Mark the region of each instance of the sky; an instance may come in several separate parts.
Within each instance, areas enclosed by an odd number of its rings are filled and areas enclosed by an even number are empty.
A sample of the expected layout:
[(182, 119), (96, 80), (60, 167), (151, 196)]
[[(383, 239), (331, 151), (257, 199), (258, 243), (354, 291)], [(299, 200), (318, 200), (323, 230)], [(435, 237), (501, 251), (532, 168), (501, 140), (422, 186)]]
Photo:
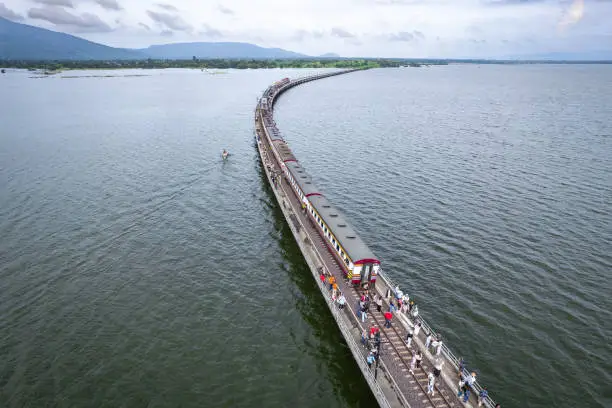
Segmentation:
[(153, 44), (202, 41), (231, 41), (248, 42), (267, 47), (278, 47), (310, 55), (334, 53), (347, 57), (482, 58), (496, 58), (528, 56), (551, 53), (605, 54), (612, 58), (612, 0), (299, 0), (172, 0), (0, 0), (0, 15), (11, 20), (76, 35), (93, 41), (117, 47), (143, 48)]

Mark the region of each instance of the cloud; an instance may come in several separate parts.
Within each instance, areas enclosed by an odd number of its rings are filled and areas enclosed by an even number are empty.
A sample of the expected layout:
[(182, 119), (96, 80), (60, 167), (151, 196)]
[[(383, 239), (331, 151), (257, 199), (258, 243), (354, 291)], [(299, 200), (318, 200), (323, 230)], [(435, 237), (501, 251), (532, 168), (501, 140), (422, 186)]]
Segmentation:
[(178, 11), (178, 9), (174, 6), (170, 4), (160, 3), (156, 3), (156, 6), (165, 10), (170, 11)]
[(52, 6), (61, 6), (70, 8), (74, 8), (74, 3), (73, 5), (72, 0), (34, 0), (34, 2), (41, 4)]
[(189, 32), (194, 28), (190, 25), (178, 15), (168, 13), (151, 11), (152, 10), (147, 10), (147, 13), (152, 20), (170, 29), (178, 31), (184, 31)]
[(161, 36), (166, 37), (172, 37), (174, 35), (173, 31), (169, 30), (162, 30), (160, 33)]
[(415, 40), (415, 35), (411, 32), (407, 32), (404, 31), (396, 33), (390, 35), (389, 38), (392, 41), (397, 41), (410, 42), (414, 40)]
[(108, 24), (104, 22), (96, 15), (89, 13), (83, 13), (79, 16), (70, 13), (64, 9), (59, 7), (45, 7), (43, 8), (31, 8), (28, 12), (28, 17), (34, 19), (38, 19), (47, 21), (56, 25), (73, 27), (82, 32), (109, 32), (113, 30)]
[(315, 30), (313, 31), (301, 29), (298, 29), (292, 34), (290, 38), (294, 41), (301, 42), (308, 39), (319, 39), (323, 37), (324, 33), (320, 31)]
[(235, 13), (233, 10), (226, 7), (222, 5), (218, 5), (218, 9), (221, 13), (230, 15), (234, 15)]
[(102, 7), (108, 10), (113, 10), (118, 11), (122, 10), (122, 7), (118, 4), (117, 0), (95, 0), (96, 3)]
[(6, 19), (14, 21), (23, 21), (24, 17), (21, 15), (6, 7), (4, 3), (0, 3), (0, 17), (6, 18)]
[(199, 31), (198, 34), (208, 37), (215, 38), (224, 36), (223, 35), (223, 33), (219, 30), (210, 26), (207, 24), (202, 24), (202, 30)]
[(139, 26), (143, 28), (148, 31), (151, 31), (150, 25), (149, 27), (147, 24), (140, 22), (139, 21), (138, 26)]
[(343, 38), (355, 38), (356, 36), (352, 33), (348, 31), (341, 28), (335, 27), (331, 29), (331, 34), (336, 37)]

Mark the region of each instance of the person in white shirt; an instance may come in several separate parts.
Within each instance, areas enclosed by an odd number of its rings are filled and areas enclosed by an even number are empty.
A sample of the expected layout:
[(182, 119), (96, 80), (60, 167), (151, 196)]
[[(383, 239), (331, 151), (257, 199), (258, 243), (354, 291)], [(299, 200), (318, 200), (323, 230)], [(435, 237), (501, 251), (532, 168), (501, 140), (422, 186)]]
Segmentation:
[(419, 321), (417, 321), (414, 328), (413, 336), (416, 338), (417, 338), (421, 328), (421, 322)]
[(408, 330), (406, 339), (406, 343), (407, 347), (411, 348), (411, 344), (413, 337), (413, 332), (409, 327)]
[(434, 389), (435, 381), (435, 377), (433, 373), (429, 373), (428, 378), (428, 387), (427, 394), (431, 394), (431, 396), (434, 396)]
[(474, 372), (473, 371), (470, 375), (463, 378), (463, 384), (458, 393), (458, 398), (459, 396), (460, 398), (463, 393), (464, 397), (463, 402), (467, 402), (469, 398), (470, 391), (476, 379), (476, 373)]
[(437, 341), (436, 351), (436, 355), (439, 356), (441, 354), (442, 346), (442, 341), (440, 340)]
[(416, 366), (417, 356), (417, 355), (418, 354), (414, 353), (411, 360), (410, 364), (410, 368), (409, 370), (411, 374), (414, 374), (414, 370)]
[(425, 347), (426, 351), (429, 351), (429, 348), (431, 344), (432, 340), (432, 335), (433, 334), (429, 333), (426, 338)]

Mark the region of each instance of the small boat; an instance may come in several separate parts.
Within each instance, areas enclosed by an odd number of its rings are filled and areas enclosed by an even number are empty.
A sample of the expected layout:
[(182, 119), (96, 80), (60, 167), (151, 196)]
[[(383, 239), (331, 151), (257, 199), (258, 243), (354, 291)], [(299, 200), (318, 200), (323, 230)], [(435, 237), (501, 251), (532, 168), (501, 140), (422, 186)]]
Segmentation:
[(222, 153), (222, 159), (225, 160), (226, 160), (229, 155), (229, 152), (228, 151), (224, 149)]

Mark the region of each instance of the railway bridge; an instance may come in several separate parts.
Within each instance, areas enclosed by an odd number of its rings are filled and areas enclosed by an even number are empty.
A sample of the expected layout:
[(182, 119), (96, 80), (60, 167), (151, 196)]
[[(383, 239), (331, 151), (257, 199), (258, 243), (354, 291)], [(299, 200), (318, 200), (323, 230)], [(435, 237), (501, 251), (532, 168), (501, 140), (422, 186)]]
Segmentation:
[[(304, 205), (306, 193), (296, 189), (296, 185), (288, 170), (287, 163), (298, 162), (284, 141), (273, 119), (273, 107), (279, 95), (291, 88), (304, 83), (360, 70), (342, 70), (313, 75), (291, 80), (286, 78), (267, 88), (257, 104), (254, 117), (256, 142), (266, 177), (300, 249), (322, 294), (362, 373), (380, 406), (385, 408), (400, 407), (408, 408), (477, 407), (476, 394), (482, 389), (476, 381), (473, 387), (474, 391), (466, 404), (457, 396), (460, 368), (459, 360), (446, 345), (442, 345), (439, 354), (425, 348), (426, 334), (436, 335), (435, 329), (419, 316), (422, 328), (409, 347), (406, 342), (407, 333), (413, 331), (414, 321), (402, 312), (395, 312), (391, 327), (385, 327), (384, 312), (389, 310), (389, 299), (385, 298), (381, 313), (372, 306), (365, 321), (357, 316), (356, 306), (362, 293), (361, 287), (353, 283), (346, 272), (346, 267), (317, 224), (316, 220)], [(369, 351), (361, 342), (362, 333), (374, 326), (378, 327), (381, 334), (381, 344), (379, 358), (370, 368), (366, 361)], [(334, 277), (339, 289), (346, 296), (346, 307), (339, 308), (326, 284), (319, 279), (321, 273)], [(388, 292), (393, 293), (397, 285), (380, 270), (374, 287), (369, 290), (385, 297)], [(441, 367), (441, 375), (436, 379), (434, 394), (427, 394), (428, 376), (435, 367)], [(410, 372), (412, 353), (419, 349), (423, 357), (421, 366)], [(483, 402), (485, 407), (494, 408), (495, 403), (490, 397)], [(464, 368), (462, 375), (470, 375)]]

